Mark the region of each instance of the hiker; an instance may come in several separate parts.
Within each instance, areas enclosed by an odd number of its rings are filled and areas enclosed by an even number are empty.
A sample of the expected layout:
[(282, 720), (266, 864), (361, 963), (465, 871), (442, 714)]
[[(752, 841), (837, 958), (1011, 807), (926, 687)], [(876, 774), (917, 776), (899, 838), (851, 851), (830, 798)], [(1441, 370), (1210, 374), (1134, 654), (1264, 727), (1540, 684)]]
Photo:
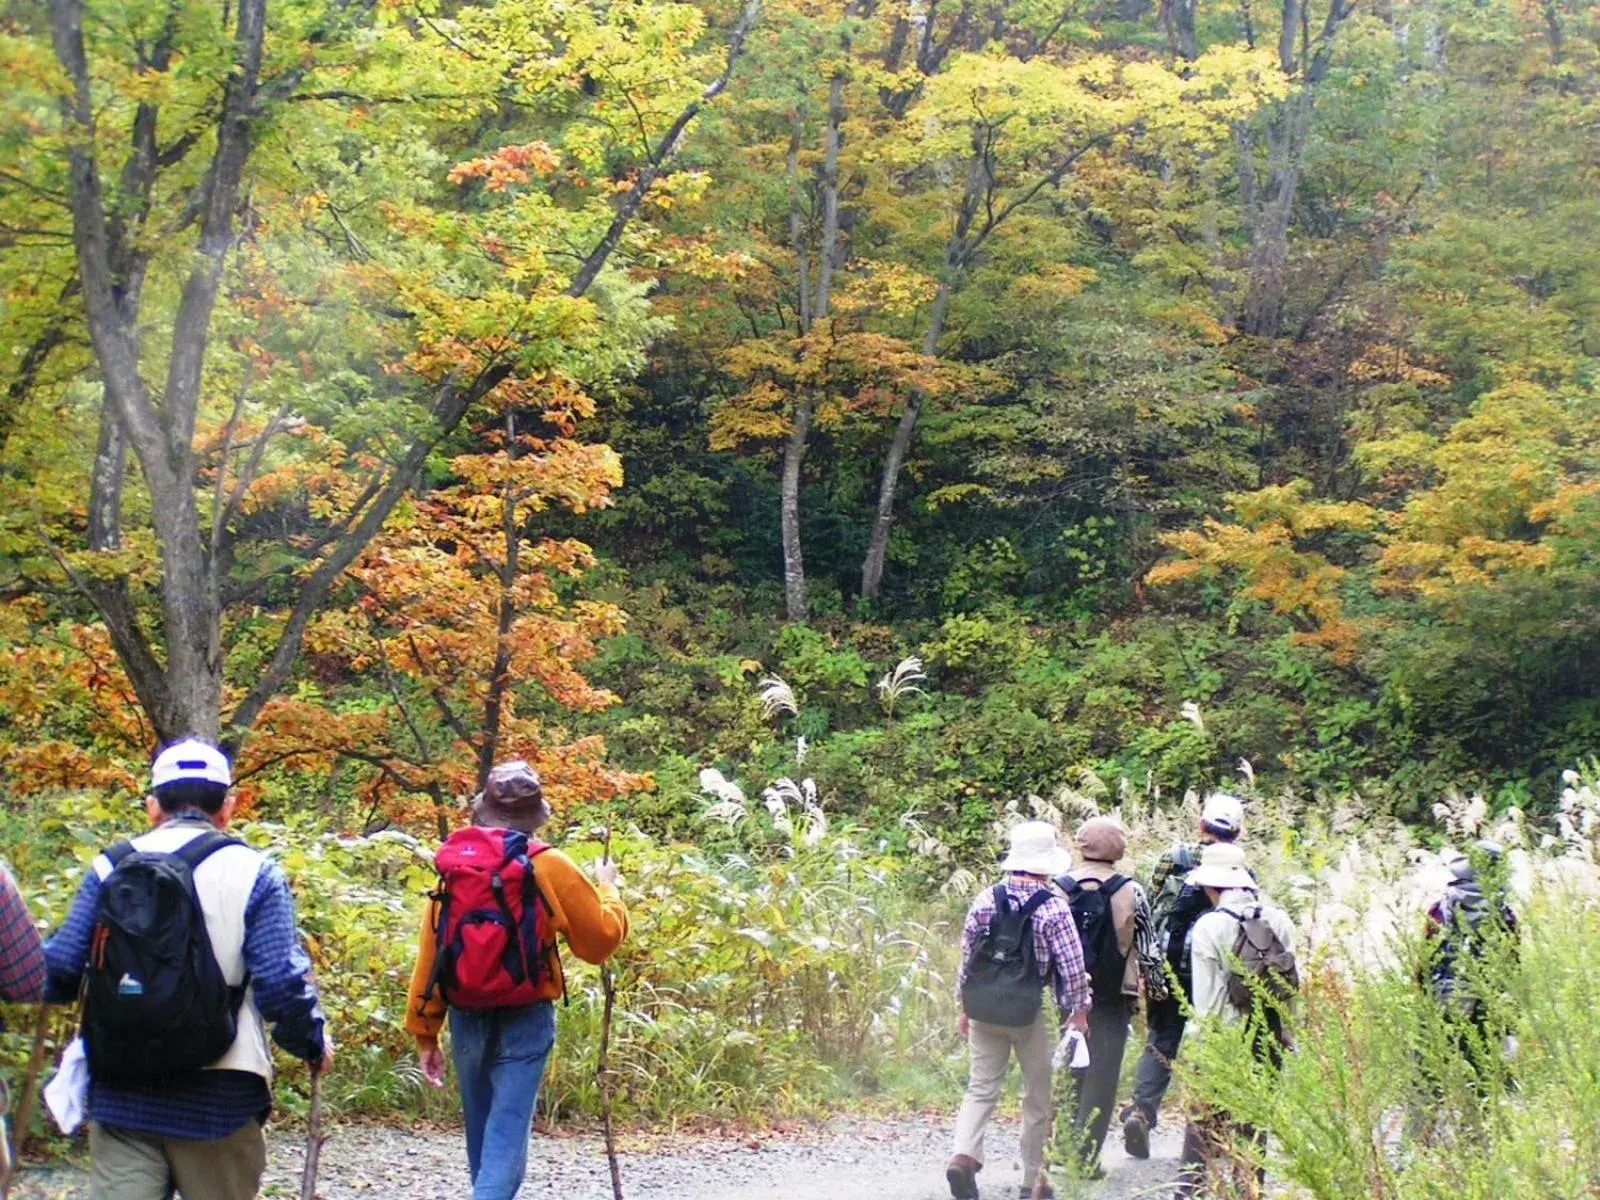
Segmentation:
[(42, 940), (18, 887), (6, 864), (0, 860), (0, 1002), (28, 1003), (40, 1001), (45, 993), (46, 969)]
[[(1216, 841), (1203, 849), (1198, 865), (1189, 872), (1189, 885), (1203, 890), (1209, 909), (1193, 923), (1190, 940), (1194, 1018), (1204, 1026), (1250, 1024), (1246, 1036), (1251, 1052), (1275, 1067), (1280, 1064), (1285, 1037), (1281, 1013), (1300, 983), (1294, 956), (1294, 926), (1285, 913), (1262, 898), (1241, 846)], [(1192, 1115), (1185, 1132), (1180, 1180), (1174, 1200), (1186, 1200), (1195, 1195), (1209, 1166), (1229, 1156), (1229, 1144), (1237, 1137), (1263, 1146), (1264, 1132), (1232, 1121), (1226, 1113), (1213, 1110)], [(1252, 1183), (1239, 1181), (1244, 1195), (1265, 1179), (1259, 1168)]]
[(164, 1200), (175, 1190), (187, 1200), (250, 1200), (257, 1196), (266, 1160), (264, 1125), (271, 1111), (272, 1058), (264, 1026), (270, 1021), (277, 1045), (322, 1073), (332, 1062), (332, 1048), (295, 921), (293, 900), (281, 869), (253, 848), (224, 834), (234, 812), (229, 760), (217, 747), (189, 737), (164, 748), (154, 760), (146, 811), (155, 829), (112, 847), (94, 860), (61, 930), (46, 944), (50, 1000), (68, 1004), (84, 993), (82, 1032), (89, 1071), (90, 1200)]
[(438, 1037), (448, 1015), (456, 1077), (461, 1093), (473, 1200), (512, 1200), (522, 1186), (535, 1104), (556, 1034), (554, 1001), (566, 993), (556, 936), (559, 932), (579, 959), (599, 965), (617, 949), (628, 933), (628, 917), (617, 888), (618, 870), (608, 861), (596, 865), (594, 885), (567, 856), (533, 837), (552, 816), (538, 774), (524, 761), (495, 765), (472, 806), (472, 824), (448, 837), (436, 856), (442, 886), (426, 910), (407, 1008), (406, 1028), (416, 1039), (423, 1076), (434, 1088), (445, 1086), (445, 1064)]
[(1163, 960), (1154, 943), (1149, 901), (1142, 887), (1128, 876), (1117, 873), (1116, 865), (1126, 853), (1126, 834), (1119, 822), (1110, 817), (1094, 817), (1083, 823), (1075, 835), (1082, 864), (1056, 880), (1067, 896), (1075, 919), (1094, 998), (1088, 1021), (1089, 1068), (1076, 1080), (1076, 1108), (1073, 1126), (1081, 1138), (1080, 1160), (1083, 1171), (1093, 1179), (1104, 1175), (1097, 1162), (1113, 1114), (1131, 1020), (1141, 991), (1163, 987)]
[[(1211, 907), (1202, 889), (1188, 884), (1188, 876), (1200, 860), (1205, 845), (1236, 842), (1243, 830), (1243, 803), (1236, 795), (1216, 791), (1205, 800), (1200, 817), (1198, 843), (1180, 843), (1162, 856), (1152, 879), (1152, 917), (1156, 947), (1165, 958), (1168, 970), (1159, 979), (1149, 980), (1146, 997), (1147, 1041), (1137, 1066), (1136, 1082), (1132, 1098), (1121, 1114), (1124, 1146), (1130, 1158), (1147, 1159), (1150, 1154), (1150, 1134), (1157, 1126), (1160, 1107), (1171, 1082), (1173, 1065), (1182, 1041), (1186, 1022), (1184, 1004), (1190, 995), (1189, 932), (1194, 922)], [(1176, 992), (1169, 980), (1176, 980)]]
[(1024, 1173), (1021, 1196), (1032, 1196), (1040, 1178), (1051, 1119), (1054, 1039), (1048, 1030), (1042, 1000), (1046, 984), (1052, 985), (1064, 1025), (1087, 1035), (1091, 994), (1076, 926), (1068, 903), (1050, 887), (1051, 880), (1071, 867), (1071, 855), (1057, 843), (1056, 829), (1047, 822), (1023, 822), (1011, 831), (1009, 853), (1000, 866), (1006, 877), (974, 898), (964, 925), (957, 997), (962, 1010), (957, 1024), (971, 1051), (971, 1076), (955, 1125), (953, 1155), (945, 1174), (955, 1200), (972, 1200), (979, 1195), (975, 1176), (982, 1169), (984, 1129), (1000, 1096), (1014, 1049), (1023, 1077), (1021, 1152)]
[(1491, 1020), (1493, 1006), (1483, 993), (1488, 982), (1475, 976), (1470, 960), (1480, 960), (1498, 935), (1514, 947), (1518, 917), (1506, 898), (1502, 846), (1486, 839), (1474, 845), (1471, 855), (1456, 853), (1445, 862), (1452, 875), (1443, 894), (1427, 911), (1426, 937), (1428, 943), (1427, 982), (1434, 997), (1455, 1028), (1455, 1040), (1481, 1088), (1488, 1082), (1488, 1071), (1503, 1069), (1502, 1045), (1509, 1031)]

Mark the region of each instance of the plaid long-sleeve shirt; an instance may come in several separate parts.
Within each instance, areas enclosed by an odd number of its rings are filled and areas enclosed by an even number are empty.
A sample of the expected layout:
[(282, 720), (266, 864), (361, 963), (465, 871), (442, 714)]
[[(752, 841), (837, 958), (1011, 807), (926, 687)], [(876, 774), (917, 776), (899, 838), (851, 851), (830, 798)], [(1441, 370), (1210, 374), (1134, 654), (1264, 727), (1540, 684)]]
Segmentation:
[[(1053, 892), (1051, 897), (1033, 913), (1033, 929), (1036, 959), (1047, 982), (1052, 986), (1063, 1018), (1090, 1009), (1091, 988), (1076, 927), (1067, 900)], [(992, 886), (981, 891), (971, 905), (964, 925), (960, 968), (957, 985), (958, 1004), (965, 989), (967, 968), (974, 946), (986, 932), (995, 914), (994, 890)], [(1046, 886), (1012, 873), (1005, 882), (1010, 899), (1019, 907)]]
[(17, 886), (5, 865), (0, 862), (0, 999), (12, 1002), (34, 1002), (43, 998), (46, 979), (46, 964), (41, 938)]
[[(272, 1027), (273, 1039), (289, 1054), (307, 1061), (320, 1061), (324, 1053), (323, 1016), (311, 977), (311, 964), (301, 942), (287, 880), (276, 863), (262, 862), (246, 904), (243, 953), (256, 1007)], [(90, 1078), (89, 1113), (100, 1124), (118, 1129), (189, 1140), (210, 1141), (226, 1137), (252, 1119), (266, 1120), (271, 1104), (267, 1081), (257, 1074), (234, 1070), (203, 1070), (148, 1084), (114, 1084)], [(75, 999), (88, 958), (101, 880), (90, 868), (63, 926), (46, 945), (51, 999), (64, 1004)], [(205, 820), (203, 813), (175, 818)]]

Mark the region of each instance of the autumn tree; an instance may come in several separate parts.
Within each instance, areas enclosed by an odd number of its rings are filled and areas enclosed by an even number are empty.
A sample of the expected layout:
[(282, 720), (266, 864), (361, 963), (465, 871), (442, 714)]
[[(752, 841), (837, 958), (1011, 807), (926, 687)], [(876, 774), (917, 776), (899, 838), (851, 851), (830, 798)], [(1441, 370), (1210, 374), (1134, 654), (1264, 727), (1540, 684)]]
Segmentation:
[[(126, 679), (160, 740), (188, 731), (240, 740), (287, 681), (315, 615), (469, 414), (505, 383), (556, 374), (588, 384), (629, 368), (651, 328), (642, 288), (606, 266), (647, 244), (637, 218), (648, 194), (666, 188), (689, 125), (726, 87), (758, 10), (749, 7), (725, 37), (688, 4), (644, 4), (566, 13), (535, 4), (461, 8), (448, 17), (408, 9), (284, 8), (259, 0), (219, 10), (175, 3), (99, 10), (78, 0), (58, 0), (43, 27), (7, 42), (18, 86), (8, 91), (1, 202), (8, 226), (28, 233), (0, 247), (23, 286), (16, 372), (6, 380), (6, 447), (41, 434), (54, 393), (95, 449), (48, 466), (18, 527), (20, 591), (44, 587), (46, 558), (103, 621)], [(517, 140), (489, 130), (493, 113), (541, 134)], [(447, 179), (453, 156), (482, 137), (491, 143)], [(475, 197), (521, 189), (521, 203), (497, 210)]]

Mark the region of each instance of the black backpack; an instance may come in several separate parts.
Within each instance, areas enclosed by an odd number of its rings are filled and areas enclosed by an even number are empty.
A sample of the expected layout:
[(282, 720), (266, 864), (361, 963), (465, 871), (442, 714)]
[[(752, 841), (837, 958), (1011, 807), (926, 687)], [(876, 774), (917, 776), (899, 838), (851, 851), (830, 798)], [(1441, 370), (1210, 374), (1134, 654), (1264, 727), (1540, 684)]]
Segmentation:
[(1032, 919), (1036, 910), (1052, 898), (1052, 892), (1043, 887), (1020, 906), (1014, 904), (1003, 882), (994, 888), (995, 909), (985, 933), (977, 940), (969, 957), (962, 995), (964, 1011), (969, 1018), (997, 1026), (1026, 1028), (1039, 1017), (1045, 980), (1038, 967)]
[(114, 869), (101, 883), (84, 987), (83, 1039), (90, 1072), (97, 1081), (147, 1082), (211, 1066), (233, 1045), (248, 979), (231, 989), (213, 953), (192, 873), (209, 856), (224, 847), (243, 844), (216, 832), (202, 833), (172, 853), (144, 852), (125, 841), (105, 852)]
[(1095, 1001), (1102, 1003), (1121, 996), (1128, 955), (1119, 949), (1113, 913), (1112, 899), (1131, 879), (1117, 873), (1104, 881), (1093, 880), (1083, 881), (1063, 874), (1056, 882), (1067, 894), (1081, 944), (1085, 967), (1091, 982)]

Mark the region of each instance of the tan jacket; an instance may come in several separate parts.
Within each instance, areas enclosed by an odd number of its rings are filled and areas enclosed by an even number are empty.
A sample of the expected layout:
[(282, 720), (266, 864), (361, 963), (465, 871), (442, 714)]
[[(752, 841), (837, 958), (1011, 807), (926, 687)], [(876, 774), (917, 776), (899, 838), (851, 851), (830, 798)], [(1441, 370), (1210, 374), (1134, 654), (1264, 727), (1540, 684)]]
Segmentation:
[[(1140, 959), (1135, 951), (1136, 917), (1139, 885), (1130, 878), (1130, 882), (1121, 887), (1111, 898), (1112, 918), (1117, 940), (1118, 952), (1127, 957), (1121, 993), (1126, 996), (1139, 995)], [(1093, 881), (1104, 882), (1119, 873), (1113, 865), (1096, 861), (1085, 861), (1067, 873), (1070, 877), (1081, 882)]]

